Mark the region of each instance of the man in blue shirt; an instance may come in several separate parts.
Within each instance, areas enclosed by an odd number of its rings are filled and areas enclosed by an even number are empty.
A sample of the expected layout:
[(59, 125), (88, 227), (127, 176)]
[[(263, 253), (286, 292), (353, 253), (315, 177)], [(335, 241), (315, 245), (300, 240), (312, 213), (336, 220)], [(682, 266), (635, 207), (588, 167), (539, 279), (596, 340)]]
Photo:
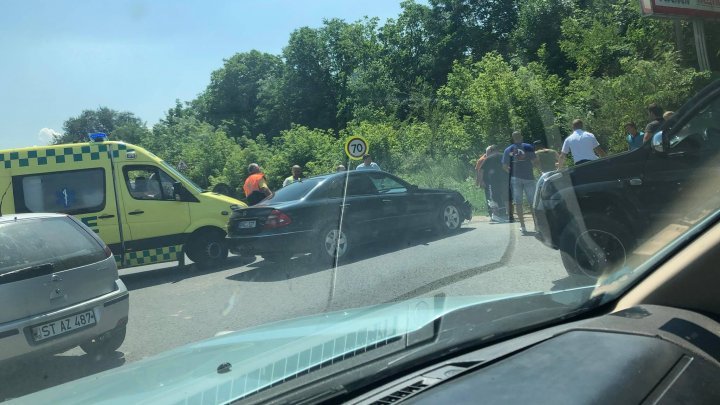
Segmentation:
[(520, 223), (522, 232), (526, 234), (527, 230), (525, 224), (523, 210), (523, 193), (528, 201), (532, 205), (535, 192), (536, 183), (534, 178), (533, 167), (537, 165), (537, 158), (532, 145), (523, 142), (523, 137), (520, 131), (515, 131), (512, 135), (513, 143), (505, 149), (502, 160), (503, 168), (510, 173), (510, 178), (512, 189), (512, 196), (515, 207), (516, 214)]
[(638, 131), (636, 124), (633, 122), (629, 122), (625, 124), (625, 130), (627, 134), (627, 140), (630, 151), (640, 148), (643, 144), (644, 132)]

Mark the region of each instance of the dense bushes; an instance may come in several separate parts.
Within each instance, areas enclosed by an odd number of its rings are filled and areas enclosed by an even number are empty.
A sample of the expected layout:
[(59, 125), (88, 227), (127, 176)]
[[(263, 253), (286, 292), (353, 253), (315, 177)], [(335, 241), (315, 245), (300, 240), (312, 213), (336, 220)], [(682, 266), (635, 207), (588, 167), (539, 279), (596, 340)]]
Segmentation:
[[(150, 132), (130, 113), (118, 113), (108, 109), (85, 112), (65, 122), (66, 133), (56, 141), (82, 139), (85, 131), (114, 128), (114, 138), (137, 142), (173, 164), (183, 161), (188, 167), (186, 174), (204, 188), (225, 182), (238, 192), (245, 178), (247, 165), (255, 161), (265, 168), (271, 187), (278, 188), (294, 164), (303, 166), (306, 176), (328, 172), (341, 163), (349, 165), (343, 151), (344, 140), (351, 135), (362, 135), (370, 142), (370, 152), (382, 168), (421, 185), (455, 188), (481, 202), (483, 196), (472, 183), (474, 162), (489, 144), (508, 145), (513, 130), (522, 130), (526, 141), (543, 140), (552, 148), (559, 148), (574, 118), (581, 118), (609, 152), (627, 150), (622, 124), (632, 119), (642, 128), (648, 121), (644, 107), (653, 101), (672, 111), (709, 80), (710, 74), (696, 71), (692, 47), (676, 48), (672, 21), (641, 18), (637, 0), (532, 0), (528, 1), (484, 0), (431, 0), (426, 4), (403, 1), (401, 15), (380, 25), (377, 19), (367, 18), (350, 24), (333, 18), (318, 28), (303, 27), (293, 32), (281, 55), (269, 55), (254, 51), (233, 55), (211, 75), (210, 85), (193, 102), (177, 103)], [(710, 41), (720, 33), (719, 24), (707, 22)], [(684, 22), (680, 29), (691, 39), (691, 26)], [(720, 63), (717, 55), (711, 55), (711, 64)]]

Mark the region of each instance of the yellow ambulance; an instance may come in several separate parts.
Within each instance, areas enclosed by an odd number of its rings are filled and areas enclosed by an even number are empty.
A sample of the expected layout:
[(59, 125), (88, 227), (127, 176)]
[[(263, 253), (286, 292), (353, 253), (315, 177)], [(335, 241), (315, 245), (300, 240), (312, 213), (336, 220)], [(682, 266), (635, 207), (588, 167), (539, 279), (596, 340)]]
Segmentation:
[(143, 148), (121, 142), (108, 141), (104, 134), (92, 134), (93, 142), (4, 150), (0, 150), (0, 214), (35, 212), (55, 212), (73, 215), (95, 231), (112, 250), (120, 268), (184, 259), (184, 253), (193, 261), (203, 266), (215, 264), (225, 259), (229, 253), (225, 241), (227, 222), (233, 206), (245, 207), (241, 201), (215, 193), (204, 191), (170, 165)]

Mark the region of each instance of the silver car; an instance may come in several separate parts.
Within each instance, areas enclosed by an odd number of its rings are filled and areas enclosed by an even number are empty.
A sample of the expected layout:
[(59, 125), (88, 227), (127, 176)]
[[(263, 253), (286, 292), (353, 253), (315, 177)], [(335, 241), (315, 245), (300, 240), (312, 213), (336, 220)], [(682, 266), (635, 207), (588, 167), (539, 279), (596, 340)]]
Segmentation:
[(110, 250), (90, 229), (72, 217), (58, 214), (13, 214), (0, 217), (0, 362), (32, 354), (49, 354), (58, 353), (79, 345), (88, 355), (99, 356), (114, 352), (124, 341), (129, 308), (129, 296), (126, 286), (119, 278), (116, 263)]

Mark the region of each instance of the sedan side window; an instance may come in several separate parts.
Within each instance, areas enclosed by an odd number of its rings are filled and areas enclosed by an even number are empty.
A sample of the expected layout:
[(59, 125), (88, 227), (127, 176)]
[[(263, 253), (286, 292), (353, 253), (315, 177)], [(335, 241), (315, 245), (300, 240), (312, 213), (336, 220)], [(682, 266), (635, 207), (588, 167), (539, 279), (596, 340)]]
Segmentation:
[(407, 192), (407, 187), (403, 184), (391, 177), (385, 174), (379, 173), (370, 173), (371, 180), (376, 189), (378, 193), (384, 194), (391, 193), (402, 193)]
[(322, 185), (320, 190), (318, 190), (317, 197), (313, 198), (342, 198), (344, 191), (344, 178), (342, 179), (334, 179), (329, 181)]
[(347, 196), (369, 195), (377, 194), (377, 190), (373, 183), (367, 175), (363, 174), (358, 175), (350, 176), (348, 181), (347, 190)]

